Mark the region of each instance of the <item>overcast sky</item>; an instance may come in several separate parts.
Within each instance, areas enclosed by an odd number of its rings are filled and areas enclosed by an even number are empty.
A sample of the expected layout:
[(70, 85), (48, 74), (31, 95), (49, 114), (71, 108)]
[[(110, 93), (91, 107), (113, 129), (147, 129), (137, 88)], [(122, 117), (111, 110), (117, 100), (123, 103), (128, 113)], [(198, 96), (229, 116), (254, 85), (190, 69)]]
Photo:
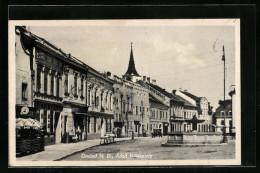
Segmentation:
[[(49, 41), (66, 52), (71, 54), (97, 70), (101, 72), (108, 71), (116, 75), (121, 76), (126, 72), (128, 65), (130, 53), (130, 42), (133, 41), (133, 50), (136, 69), (140, 75), (150, 76), (152, 79), (156, 79), (158, 85), (170, 92), (174, 89), (186, 89), (191, 93), (200, 97), (206, 97), (215, 109), (218, 105), (218, 101), (223, 98), (223, 74), (222, 47), (224, 44), (225, 48), (227, 73), (226, 78), (226, 98), (231, 99), (228, 95), (230, 85), (235, 83), (235, 26), (171, 26), (167, 25), (131, 26), (123, 24), (108, 26), (102, 26), (102, 21), (100, 21), (98, 26), (30, 26), (30, 31), (35, 34)], [(225, 20), (227, 24), (233, 20)]]

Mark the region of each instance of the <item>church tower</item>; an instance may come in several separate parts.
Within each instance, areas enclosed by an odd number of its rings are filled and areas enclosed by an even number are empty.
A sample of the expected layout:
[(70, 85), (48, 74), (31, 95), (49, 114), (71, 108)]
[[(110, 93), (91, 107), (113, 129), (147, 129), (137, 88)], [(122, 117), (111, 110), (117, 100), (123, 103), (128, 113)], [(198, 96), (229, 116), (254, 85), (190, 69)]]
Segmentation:
[(130, 58), (128, 67), (127, 71), (123, 76), (125, 79), (133, 82), (137, 82), (136, 81), (141, 79), (141, 77), (136, 70), (135, 65), (133, 54), (132, 45), (133, 44), (131, 41), (131, 47)]

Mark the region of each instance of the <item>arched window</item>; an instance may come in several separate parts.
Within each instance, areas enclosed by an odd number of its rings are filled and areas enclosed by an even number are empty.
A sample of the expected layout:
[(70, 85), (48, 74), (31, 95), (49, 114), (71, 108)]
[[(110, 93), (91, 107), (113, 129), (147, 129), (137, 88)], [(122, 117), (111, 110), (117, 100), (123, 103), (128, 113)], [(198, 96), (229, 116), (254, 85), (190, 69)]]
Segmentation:
[(221, 115), (224, 116), (224, 111), (221, 111)]

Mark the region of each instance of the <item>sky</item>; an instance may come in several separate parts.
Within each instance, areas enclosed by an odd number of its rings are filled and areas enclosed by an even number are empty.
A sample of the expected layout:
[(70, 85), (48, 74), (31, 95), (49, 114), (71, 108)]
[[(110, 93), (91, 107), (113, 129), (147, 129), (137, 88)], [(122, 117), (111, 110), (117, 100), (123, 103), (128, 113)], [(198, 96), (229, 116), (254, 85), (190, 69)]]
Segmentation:
[[(226, 99), (231, 99), (228, 94), (230, 86), (235, 83), (235, 26), (229, 25), (200, 25), (157, 25), (151, 22), (147, 25), (127, 24), (124, 22), (119, 22), (115, 25), (102, 24), (102, 20), (91, 25), (79, 26), (45, 26), (30, 26), (30, 31), (52, 43), (66, 52), (81, 60), (92, 67), (101, 72), (108, 71), (115, 75), (122, 76), (127, 70), (130, 54), (131, 44), (129, 43), (133, 42), (133, 51), (136, 68), (138, 73), (143, 76), (149, 76), (156, 80), (156, 84), (170, 92), (175, 89), (187, 89), (187, 91), (199, 97), (206, 97), (215, 110), (218, 106), (218, 101), (223, 99), (223, 80), (224, 76), (223, 71), (222, 50), (222, 46), (225, 45), (226, 67)], [(224, 21), (225, 24), (235, 21), (229, 19)], [(141, 23), (145, 23), (144, 19)], [(186, 20), (187, 24), (190, 21)]]

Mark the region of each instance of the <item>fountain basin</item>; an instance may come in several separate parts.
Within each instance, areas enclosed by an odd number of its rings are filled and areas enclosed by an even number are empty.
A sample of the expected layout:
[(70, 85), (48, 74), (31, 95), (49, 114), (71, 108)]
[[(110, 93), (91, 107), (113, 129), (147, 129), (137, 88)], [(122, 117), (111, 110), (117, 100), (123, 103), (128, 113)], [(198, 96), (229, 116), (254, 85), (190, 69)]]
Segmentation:
[(168, 133), (167, 138), (167, 142), (161, 145), (164, 146), (199, 146), (218, 145), (222, 145), (222, 143), (221, 143), (223, 139), (222, 134), (221, 132), (201, 132), (194, 131), (190, 132), (172, 132)]

